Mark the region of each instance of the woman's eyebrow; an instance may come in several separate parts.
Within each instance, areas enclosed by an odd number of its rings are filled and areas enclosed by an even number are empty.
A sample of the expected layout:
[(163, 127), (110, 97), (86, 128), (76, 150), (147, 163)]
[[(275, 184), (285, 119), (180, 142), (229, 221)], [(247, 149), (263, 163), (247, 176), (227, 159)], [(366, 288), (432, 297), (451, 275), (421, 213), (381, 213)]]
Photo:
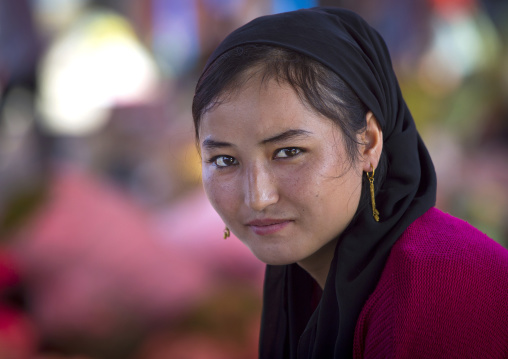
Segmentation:
[(227, 142), (216, 141), (212, 139), (206, 138), (202, 143), (202, 147), (207, 149), (210, 150), (219, 148), (232, 147), (232, 144)]
[[(261, 144), (265, 144), (269, 143), (278, 142), (286, 140), (293, 139), (300, 137), (307, 137), (313, 133), (302, 129), (291, 129), (286, 131), (285, 131), (274, 136), (268, 138), (261, 141)], [(218, 141), (208, 138), (201, 143), (202, 147), (208, 150), (223, 148), (232, 147), (234, 146), (231, 143), (227, 142)]]
[(285, 140), (298, 138), (299, 137), (307, 137), (313, 133), (302, 129), (292, 129), (283, 132), (272, 137), (263, 140), (261, 143), (264, 144), (283, 141)]

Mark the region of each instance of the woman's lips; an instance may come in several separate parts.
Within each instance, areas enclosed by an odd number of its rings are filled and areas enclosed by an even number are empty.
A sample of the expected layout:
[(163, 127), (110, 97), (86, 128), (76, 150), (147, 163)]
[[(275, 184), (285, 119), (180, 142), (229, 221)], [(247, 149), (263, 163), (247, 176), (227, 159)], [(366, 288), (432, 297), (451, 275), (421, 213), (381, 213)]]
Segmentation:
[(281, 230), (291, 223), (291, 220), (271, 219), (264, 219), (252, 221), (247, 224), (252, 230), (255, 234), (260, 235), (267, 235), (275, 233)]

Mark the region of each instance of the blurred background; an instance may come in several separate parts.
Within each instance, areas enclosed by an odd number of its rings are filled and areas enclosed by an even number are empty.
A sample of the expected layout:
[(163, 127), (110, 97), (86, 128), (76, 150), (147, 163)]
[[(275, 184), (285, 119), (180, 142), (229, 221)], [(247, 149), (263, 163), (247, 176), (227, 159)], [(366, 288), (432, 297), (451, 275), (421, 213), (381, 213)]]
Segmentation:
[(241, 359), (256, 358), (264, 266), (235, 238), (222, 241), (223, 224), (207, 202), (200, 184), (200, 161), (195, 149), (190, 108), (195, 84), (208, 55), (228, 32), (257, 16), (319, 5), (348, 7), (364, 16), (386, 39), (404, 95), (434, 159), (438, 175), (438, 207), (470, 222), (508, 248), (508, 9), (508, 2), (501, 0), (367, 0), (361, 1), (265, 0), (0, 0), (0, 359), (47, 359), (68, 358), (91, 359)]

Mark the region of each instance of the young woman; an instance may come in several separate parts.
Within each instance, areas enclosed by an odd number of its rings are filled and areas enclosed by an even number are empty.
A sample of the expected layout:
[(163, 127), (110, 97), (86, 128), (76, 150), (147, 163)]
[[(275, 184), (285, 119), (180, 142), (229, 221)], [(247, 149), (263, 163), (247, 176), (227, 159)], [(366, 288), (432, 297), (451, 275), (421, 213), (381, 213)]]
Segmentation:
[(197, 85), (193, 106), (196, 134), (202, 157), (204, 187), (211, 202), (229, 229), (261, 260), (267, 264), (260, 346), (260, 358), (481, 358), (508, 358), (508, 251), (466, 223), (435, 209), (436, 178), (432, 162), (402, 97), (387, 49), (379, 34), (354, 13), (335, 8), (315, 8), (257, 18), (230, 34), (212, 54)]

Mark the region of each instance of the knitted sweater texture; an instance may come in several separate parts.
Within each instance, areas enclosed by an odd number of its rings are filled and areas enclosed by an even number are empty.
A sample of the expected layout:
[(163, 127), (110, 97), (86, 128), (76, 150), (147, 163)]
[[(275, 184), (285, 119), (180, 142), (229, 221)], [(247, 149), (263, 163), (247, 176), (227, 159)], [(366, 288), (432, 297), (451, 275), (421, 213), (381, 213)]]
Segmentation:
[(394, 246), (375, 290), (364, 306), (357, 323), (354, 344), (354, 358), (508, 358), (508, 251), (479, 231), (465, 222), (433, 208), (411, 224)]

